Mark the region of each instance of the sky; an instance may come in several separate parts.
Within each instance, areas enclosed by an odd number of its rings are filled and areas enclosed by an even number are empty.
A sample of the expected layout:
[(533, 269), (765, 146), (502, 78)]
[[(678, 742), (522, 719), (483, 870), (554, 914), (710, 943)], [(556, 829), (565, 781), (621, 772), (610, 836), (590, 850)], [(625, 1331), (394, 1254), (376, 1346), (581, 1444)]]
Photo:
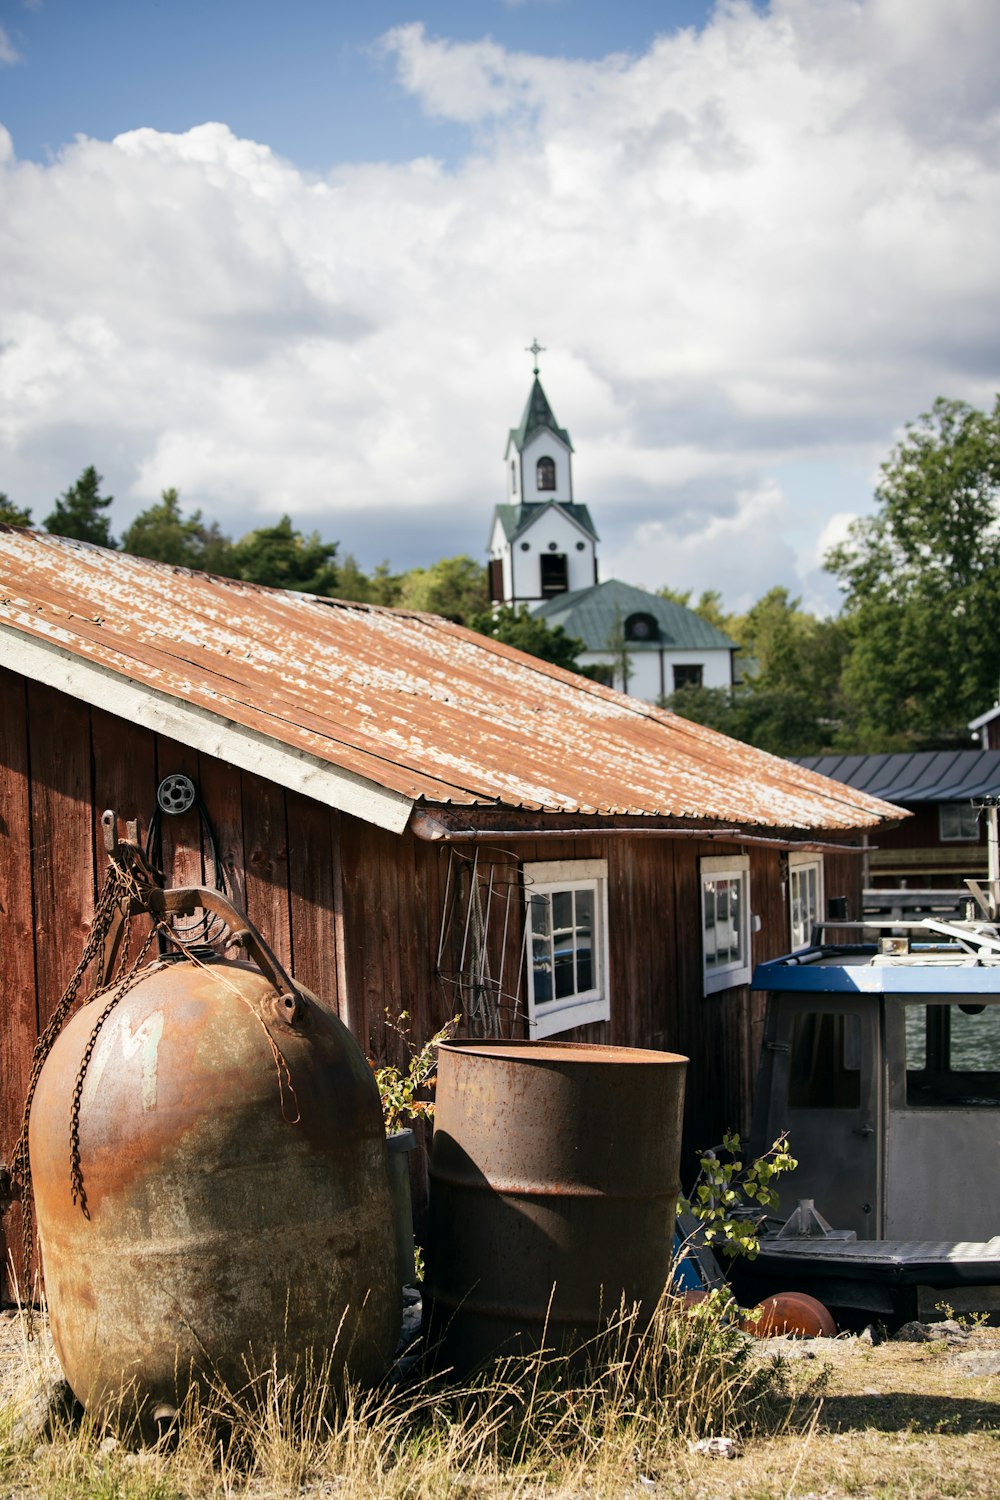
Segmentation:
[(234, 537), (286, 514), (371, 568), (384, 559), (397, 571), (463, 552), (483, 561), (493, 506), (504, 499), (504, 447), (530, 390), (534, 338), (547, 397), (573, 439), (575, 499), (588, 505), (600, 536), (601, 573), (652, 588), (715, 589), (737, 610), (780, 583), (818, 612), (837, 608), (839, 594), (821, 559), (855, 515), (870, 512), (880, 467), (904, 429), (942, 395), (991, 406), (1000, 384), (1000, 10), (993, 0), (468, 0), (89, 0), (0, 0), (0, 489), (40, 520), (88, 463), (103, 474), (117, 534), (168, 485)]

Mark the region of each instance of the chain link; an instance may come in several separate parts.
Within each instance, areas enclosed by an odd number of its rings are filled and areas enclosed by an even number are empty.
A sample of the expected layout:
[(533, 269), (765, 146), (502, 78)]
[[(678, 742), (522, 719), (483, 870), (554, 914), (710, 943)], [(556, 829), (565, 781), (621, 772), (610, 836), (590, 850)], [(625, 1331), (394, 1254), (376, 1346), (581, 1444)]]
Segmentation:
[[(78, 1076), (71, 1111), (71, 1180), (75, 1202), (80, 1201), (77, 1188), (83, 1186), (79, 1165), (79, 1097), (97, 1033), (127, 987), (135, 983), (157, 928), (152, 928), (140, 952), (126, 975), (124, 968), (130, 949), (129, 914), (144, 904), (150, 882), (139, 880), (129, 865), (112, 857), (95, 908), (92, 925), (82, 954), (66, 988), (35, 1045), (19, 1133), (11, 1156), (10, 1177), (20, 1190), (22, 1243), (21, 1294), (28, 1309), (27, 1332), (29, 1339), (33, 1337), (31, 1273), (35, 1235), (35, 1223), (28, 1136), (31, 1107), (42, 1068), (75, 1002), (87, 971), (104, 952), (105, 944), (117, 914), (125, 924), (124, 939), (113, 975), (97, 981), (84, 1003), (89, 1004), (112, 988), (116, 991), (100, 1016)], [(128, 859), (130, 845), (118, 846)], [(85, 1196), (81, 1202), (86, 1213)]]

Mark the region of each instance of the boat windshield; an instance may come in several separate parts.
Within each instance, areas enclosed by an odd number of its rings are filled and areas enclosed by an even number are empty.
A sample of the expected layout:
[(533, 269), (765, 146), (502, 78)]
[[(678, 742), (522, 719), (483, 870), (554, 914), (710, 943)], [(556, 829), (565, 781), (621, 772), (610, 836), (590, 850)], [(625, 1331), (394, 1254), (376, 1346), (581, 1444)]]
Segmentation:
[(1000, 1004), (941, 1002), (906, 1004), (906, 1105), (921, 1107), (1000, 1107)]

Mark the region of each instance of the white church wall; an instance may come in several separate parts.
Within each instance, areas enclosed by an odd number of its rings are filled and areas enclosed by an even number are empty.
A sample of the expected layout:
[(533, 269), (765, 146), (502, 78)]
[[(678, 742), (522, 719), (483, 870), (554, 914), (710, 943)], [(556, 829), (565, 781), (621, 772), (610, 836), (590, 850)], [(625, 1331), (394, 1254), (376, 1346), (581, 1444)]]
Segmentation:
[(533, 520), (514, 542), (511, 558), (512, 595), (517, 600), (537, 601), (542, 598), (540, 557), (544, 554), (565, 555), (567, 562), (567, 584), (570, 591), (591, 586), (594, 582), (594, 544), (592, 539), (556, 505), (541, 510), (537, 520)]
[[(522, 502), (553, 501), (572, 502), (571, 454), (563, 443), (550, 430), (544, 429), (536, 433), (526, 445), (521, 455), (521, 471), (523, 478)], [(556, 489), (540, 490), (537, 484), (537, 464), (541, 457), (551, 458), (555, 464)]]

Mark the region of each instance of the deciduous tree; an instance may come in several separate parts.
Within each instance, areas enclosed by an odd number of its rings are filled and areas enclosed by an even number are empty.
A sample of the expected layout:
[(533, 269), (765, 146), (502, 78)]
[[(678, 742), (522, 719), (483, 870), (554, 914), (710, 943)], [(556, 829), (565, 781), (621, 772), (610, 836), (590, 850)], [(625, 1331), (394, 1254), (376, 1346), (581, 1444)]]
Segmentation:
[(850, 646), (842, 680), (848, 717), (842, 737), (853, 749), (876, 750), (967, 742), (966, 722), (995, 699), (1000, 659), (995, 623), (1000, 613), (1000, 396), (991, 413), (978, 410), (963, 402), (938, 398), (931, 411), (910, 425), (882, 468), (875, 515), (854, 521), (847, 541), (830, 552), (825, 565), (839, 578), (845, 594), (843, 614)]
[(487, 611), (473, 616), (469, 622), (473, 629), (534, 656), (571, 671), (579, 671), (578, 656), (586, 648), (582, 640), (569, 636), (562, 626), (549, 627), (544, 621), (532, 616), (523, 603), (516, 612), (511, 606), (505, 606), (493, 613)]
[(227, 574), (231, 544), (215, 522), (205, 524), (200, 509), (185, 517), (181, 513), (178, 490), (172, 487), (162, 491), (161, 500), (136, 516), (124, 533), (121, 542), (122, 549), (127, 553), (181, 566)]
[(338, 575), (334, 561), (338, 544), (323, 542), (316, 531), (304, 536), (292, 523), (289, 515), (283, 515), (277, 524), (252, 530), (233, 545), (227, 561), (232, 576), (251, 582), (326, 596), (336, 595)]

